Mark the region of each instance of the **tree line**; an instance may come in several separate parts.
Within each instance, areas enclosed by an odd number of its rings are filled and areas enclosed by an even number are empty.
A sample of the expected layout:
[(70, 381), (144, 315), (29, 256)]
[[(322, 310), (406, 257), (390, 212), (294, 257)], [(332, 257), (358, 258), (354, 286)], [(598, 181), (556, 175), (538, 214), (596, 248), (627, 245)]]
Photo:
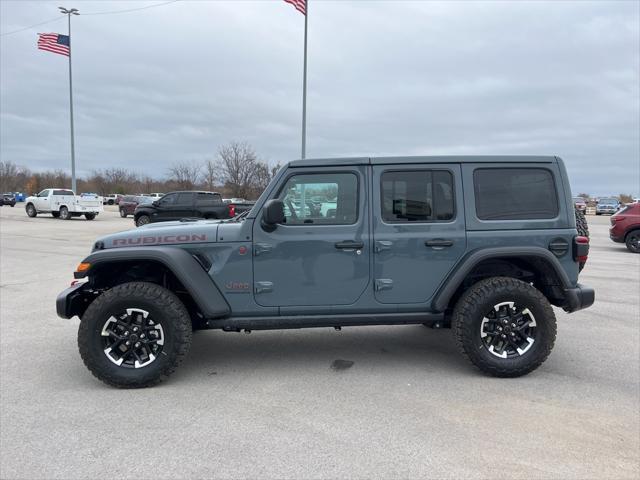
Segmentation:
[[(279, 169), (279, 164), (272, 168), (264, 161), (260, 160), (252, 147), (245, 142), (232, 142), (219, 148), (215, 158), (204, 161), (179, 161), (170, 165), (164, 178), (157, 178), (147, 174), (138, 173), (128, 168), (110, 167), (93, 171), (90, 175), (77, 179), (78, 192), (93, 192), (101, 195), (116, 194), (135, 194), (172, 191), (177, 190), (198, 190), (217, 191), (226, 197), (237, 197), (251, 199), (257, 198)], [(0, 192), (23, 192), (27, 194), (34, 194), (48, 187), (70, 188), (71, 184), (71, 176), (65, 171), (60, 169), (34, 172), (27, 167), (18, 165), (10, 161), (0, 160)]]

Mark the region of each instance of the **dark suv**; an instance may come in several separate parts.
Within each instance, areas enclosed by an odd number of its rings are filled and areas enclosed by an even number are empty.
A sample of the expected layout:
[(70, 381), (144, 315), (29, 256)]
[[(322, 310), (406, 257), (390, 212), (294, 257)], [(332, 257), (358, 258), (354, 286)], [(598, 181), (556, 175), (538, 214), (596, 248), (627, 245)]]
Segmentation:
[(10, 193), (5, 193), (0, 196), (0, 205), (8, 205), (12, 207), (15, 207), (16, 201), (14, 194)]
[(556, 319), (552, 305), (571, 313), (593, 305), (594, 290), (578, 283), (579, 267), (588, 259), (588, 237), (579, 235), (569, 182), (563, 162), (558, 157), (417, 157), (329, 159), (292, 161), (280, 170), (247, 215), (220, 221), (171, 222), (104, 236), (95, 243), (93, 252), (80, 263), (74, 278), (87, 280), (59, 294), (56, 311), (64, 318), (81, 317), (78, 339), (81, 356), (92, 373), (108, 384), (123, 387), (149, 386), (169, 375), (188, 353), (194, 329), (219, 329), (230, 332), (290, 328), (423, 324), (434, 327), (451, 327), (459, 350), (482, 371), (500, 377), (517, 377), (538, 368), (550, 354), (556, 338)]
[(151, 203), (141, 204), (135, 209), (134, 218), (136, 226), (140, 226), (150, 223), (177, 220), (188, 218), (219, 219), (228, 219), (239, 213), (238, 205), (225, 203), (219, 193), (202, 191), (179, 191), (169, 193)]

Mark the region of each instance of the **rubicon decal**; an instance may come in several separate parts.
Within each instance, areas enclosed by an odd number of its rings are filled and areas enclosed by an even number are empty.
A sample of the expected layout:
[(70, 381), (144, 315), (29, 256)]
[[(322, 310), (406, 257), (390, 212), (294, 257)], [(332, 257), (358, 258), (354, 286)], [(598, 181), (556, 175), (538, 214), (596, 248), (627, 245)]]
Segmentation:
[(146, 236), (142, 236), (136, 237), (115, 239), (111, 242), (113, 247), (139, 245), (176, 244), (189, 243), (206, 242), (208, 236), (205, 234), (182, 234), (180, 235)]

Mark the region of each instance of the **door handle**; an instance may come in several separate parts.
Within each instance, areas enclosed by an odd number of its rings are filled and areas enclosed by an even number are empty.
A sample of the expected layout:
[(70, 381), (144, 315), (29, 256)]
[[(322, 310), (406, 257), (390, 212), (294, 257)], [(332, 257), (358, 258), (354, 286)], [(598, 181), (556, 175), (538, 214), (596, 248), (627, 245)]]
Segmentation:
[(352, 250), (361, 249), (365, 246), (363, 242), (351, 241), (341, 241), (343, 242), (339, 242), (335, 243), (335, 248), (340, 249), (350, 249)]
[(425, 242), (425, 246), (432, 247), (448, 247), (453, 246), (454, 243), (453, 240), (445, 239), (434, 239), (430, 240), (426, 240)]

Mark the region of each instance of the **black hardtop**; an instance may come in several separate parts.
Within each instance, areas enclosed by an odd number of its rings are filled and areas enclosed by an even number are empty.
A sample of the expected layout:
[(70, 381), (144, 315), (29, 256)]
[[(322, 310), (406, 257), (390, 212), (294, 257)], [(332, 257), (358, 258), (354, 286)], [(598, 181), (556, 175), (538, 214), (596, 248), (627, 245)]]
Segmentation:
[(421, 164), (462, 163), (556, 163), (559, 157), (553, 156), (509, 155), (481, 155), (455, 156), (451, 156), (406, 156), (384, 157), (318, 158), (291, 161), (288, 165), (293, 168), (300, 167), (333, 166), (366, 165)]

